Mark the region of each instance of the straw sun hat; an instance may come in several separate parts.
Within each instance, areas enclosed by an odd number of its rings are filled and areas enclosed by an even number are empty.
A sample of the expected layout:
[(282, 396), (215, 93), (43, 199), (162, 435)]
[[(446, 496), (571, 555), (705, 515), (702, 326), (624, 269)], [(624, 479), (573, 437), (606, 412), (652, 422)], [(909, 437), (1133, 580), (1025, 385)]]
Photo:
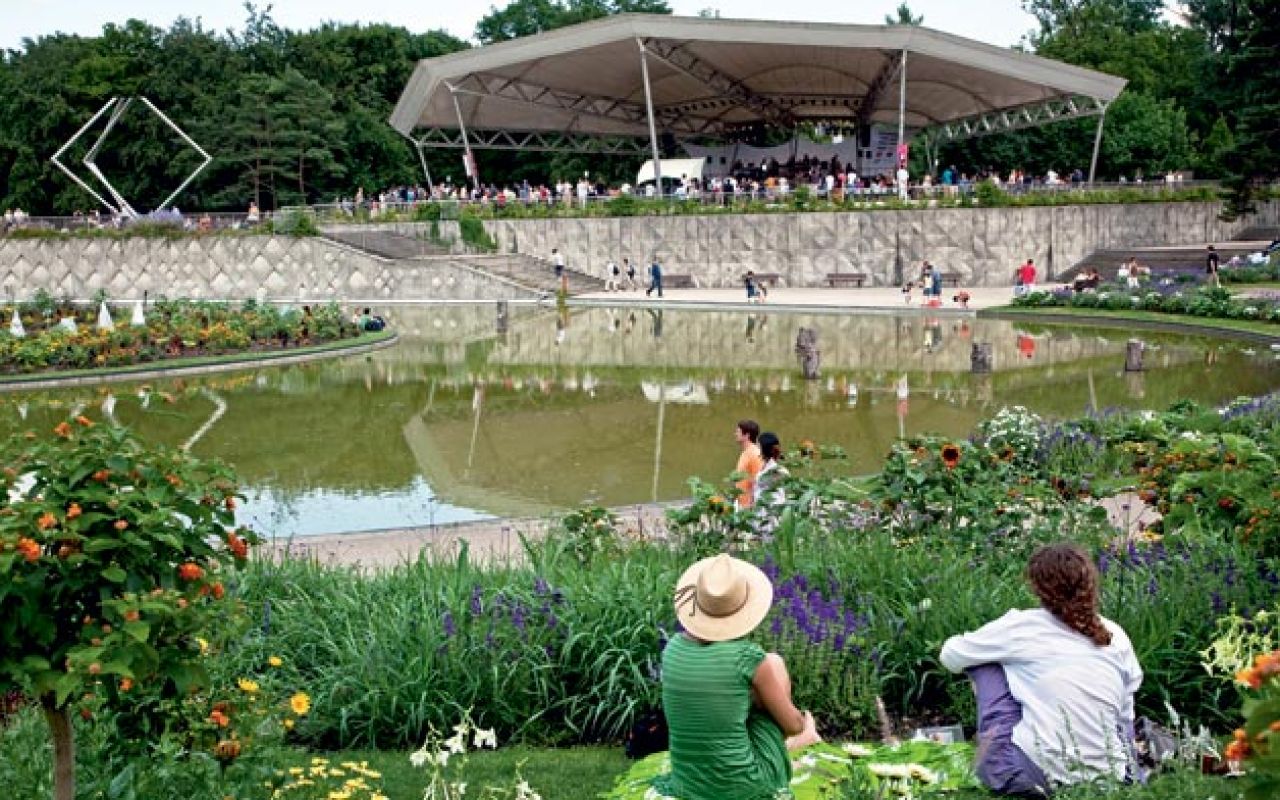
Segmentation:
[(698, 561), (686, 570), (677, 582), (674, 603), (677, 619), (684, 629), (697, 638), (707, 641), (724, 641), (739, 638), (751, 632), (766, 616), (771, 606), (773, 591), (769, 578), (757, 567), (747, 562), (722, 554)]

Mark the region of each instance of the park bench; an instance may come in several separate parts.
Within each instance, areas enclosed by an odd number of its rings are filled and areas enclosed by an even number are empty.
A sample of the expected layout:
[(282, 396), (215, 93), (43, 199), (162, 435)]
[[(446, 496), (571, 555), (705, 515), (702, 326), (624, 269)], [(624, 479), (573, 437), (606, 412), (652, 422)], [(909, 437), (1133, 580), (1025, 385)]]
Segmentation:
[(831, 273), (826, 275), (826, 279), (832, 289), (840, 285), (852, 285), (861, 289), (868, 278), (867, 274), (857, 273)]
[(663, 274), (662, 279), (663, 287), (669, 289), (692, 288), (698, 287), (691, 274)]

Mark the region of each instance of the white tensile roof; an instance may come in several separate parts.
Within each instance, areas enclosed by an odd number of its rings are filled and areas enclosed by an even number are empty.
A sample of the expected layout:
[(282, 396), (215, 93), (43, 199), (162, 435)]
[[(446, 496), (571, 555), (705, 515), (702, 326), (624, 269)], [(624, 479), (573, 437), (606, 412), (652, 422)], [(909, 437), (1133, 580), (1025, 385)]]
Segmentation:
[(1124, 89), (1122, 78), (916, 26), (877, 26), (691, 18), (644, 14), (625, 14), (419, 62), (392, 115), (390, 124), (407, 136), (416, 128), (458, 129), (455, 94), (466, 125), (475, 129), (575, 133), (599, 136), (649, 136), (639, 45), (646, 49), (659, 131), (681, 137), (718, 134), (743, 125), (772, 124), (781, 127), (806, 120), (898, 123), (900, 58), (907, 53), (907, 127), (918, 129), (1070, 97), (1086, 97), (1106, 106)]

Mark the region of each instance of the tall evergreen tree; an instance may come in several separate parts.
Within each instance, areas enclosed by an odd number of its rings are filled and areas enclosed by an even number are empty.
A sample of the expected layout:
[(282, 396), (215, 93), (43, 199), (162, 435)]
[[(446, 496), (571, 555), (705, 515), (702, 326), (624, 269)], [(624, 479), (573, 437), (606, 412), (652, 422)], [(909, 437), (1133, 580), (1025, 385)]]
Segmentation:
[(1227, 215), (1233, 217), (1253, 210), (1258, 183), (1280, 176), (1280, 9), (1276, 0), (1239, 0), (1240, 43), (1238, 52), (1230, 57), (1228, 72), (1231, 79), (1232, 102), (1238, 113), (1235, 145), (1227, 155), (1226, 166), (1230, 176)]

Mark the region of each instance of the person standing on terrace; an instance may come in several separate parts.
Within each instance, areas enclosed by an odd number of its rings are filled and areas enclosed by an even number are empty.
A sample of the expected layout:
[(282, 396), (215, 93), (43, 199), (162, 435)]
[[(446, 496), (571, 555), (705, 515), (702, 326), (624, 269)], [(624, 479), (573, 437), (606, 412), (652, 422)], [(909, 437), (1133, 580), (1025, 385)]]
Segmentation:
[(1031, 556), (1026, 575), (1041, 608), (1011, 611), (973, 632), (949, 638), (941, 649), (940, 662), (952, 672), (966, 672), (973, 683), (977, 699), (977, 776), (987, 787), (1000, 794), (1047, 796), (1054, 787), (1105, 778), (1122, 780), (1138, 778), (1133, 748), (1134, 696), (1144, 676), (1124, 629), (1099, 614), (1099, 577), (1091, 558), (1076, 544), (1060, 543), (1041, 547)]

